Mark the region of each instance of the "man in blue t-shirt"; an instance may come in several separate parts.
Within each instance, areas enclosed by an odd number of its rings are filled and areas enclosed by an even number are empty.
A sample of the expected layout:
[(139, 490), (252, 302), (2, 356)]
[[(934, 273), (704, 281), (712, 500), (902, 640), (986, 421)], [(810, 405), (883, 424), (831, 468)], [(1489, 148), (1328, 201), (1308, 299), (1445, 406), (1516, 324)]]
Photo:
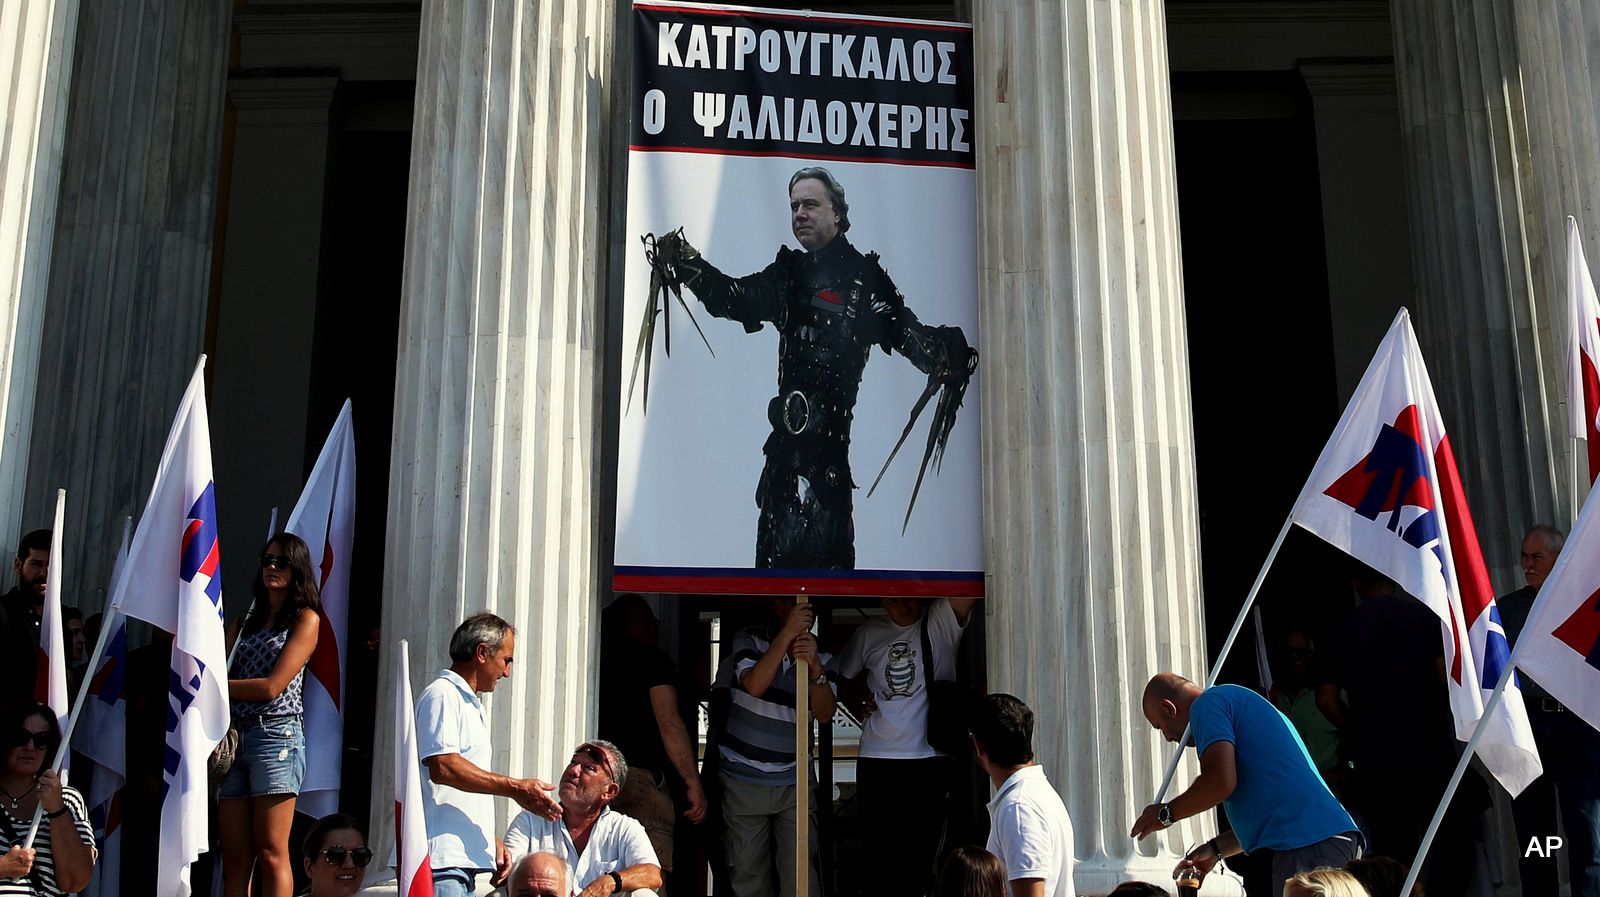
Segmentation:
[(1298, 873), (1325, 866), (1341, 867), (1362, 854), (1360, 838), (1353, 820), (1333, 796), (1312, 763), (1305, 746), (1286, 718), (1255, 692), (1236, 685), (1223, 685), (1204, 690), (1181, 676), (1163, 672), (1152, 679), (1143, 693), (1143, 715), (1168, 741), (1177, 743), (1189, 727), (1200, 758), (1201, 772), (1190, 787), (1167, 803), (1146, 806), (1130, 832), (1138, 839), (1223, 803), (1234, 828), (1189, 852), (1182, 864), (1192, 864), (1204, 877), (1221, 858), (1261, 848), (1273, 848), (1273, 894), (1281, 894), (1284, 881)]

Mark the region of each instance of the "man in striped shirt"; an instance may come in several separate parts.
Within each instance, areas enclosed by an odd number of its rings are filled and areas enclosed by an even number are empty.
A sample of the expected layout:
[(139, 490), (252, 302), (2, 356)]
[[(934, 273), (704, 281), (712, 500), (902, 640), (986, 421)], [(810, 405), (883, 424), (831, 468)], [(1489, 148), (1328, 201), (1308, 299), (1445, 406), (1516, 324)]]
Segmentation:
[[(795, 705), (796, 664), (806, 663), (811, 715), (824, 724), (830, 724), (836, 705), (830, 655), (820, 654), (811, 630), (816, 615), (810, 604), (797, 604), (793, 598), (774, 598), (774, 623), (739, 631), (718, 674), (718, 686), (732, 690), (732, 704), (720, 744), (726, 847), (733, 889), (737, 897), (769, 897), (796, 893), (795, 855), (796, 809)], [(814, 799), (808, 823), (810, 830), (809, 894), (822, 894), (816, 859), (818, 846)]]

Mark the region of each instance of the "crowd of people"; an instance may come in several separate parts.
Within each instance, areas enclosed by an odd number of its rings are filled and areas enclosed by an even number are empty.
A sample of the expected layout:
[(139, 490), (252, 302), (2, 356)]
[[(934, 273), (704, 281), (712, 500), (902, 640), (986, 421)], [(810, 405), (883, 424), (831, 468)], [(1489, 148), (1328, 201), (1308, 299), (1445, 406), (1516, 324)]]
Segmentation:
[[(466, 897), (488, 883), (513, 896), (586, 897), (671, 891), (676, 820), (721, 822), (711, 858), (734, 897), (762, 897), (832, 890), (819, 873), (816, 803), (799, 819), (796, 746), (797, 686), (814, 720), (828, 726), (841, 705), (861, 723), (855, 813), (872, 858), (855, 873), (863, 893), (947, 897), (1073, 897), (1074, 837), (1069, 811), (1034, 756), (1034, 711), (1012, 694), (961, 695), (955, 663), (976, 599), (882, 599), (883, 612), (858, 626), (836, 655), (820, 649), (815, 608), (790, 598), (771, 598), (769, 619), (731, 635), (712, 684), (715, 711), (703, 762), (681, 713), (676, 669), (659, 643), (659, 623), (644, 598), (622, 594), (603, 612), (599, 731), (577, 747), (555, 783), (497, 773), (483, 696), (512, 674), (517, 633), (494, 613), (477, 613), (459, 624), (449, 643), (449, 665), (420, 692), (415, 709), (432, 880), (437, 897)], [(1166, 740), (1195, 746), (1200, 774), (1170, 800), (1143, 808), (1129, 830), (1135, 840), (1221, 807), (1225, 829), (1181, 858), (1170, 887), (1187, 894), (1220, 864), (1270, 856), (1254, 874), (1273, 896), (1396, 897), (1457, 754), (1445, 691), (1442, 634), (1432, 613), (1371, 569), (1356, 568), (1351, 584), (1361, 603), (1334, 627), (1319, 658), (1316, 632), (1293, 627), (1279, 639), (1276, 685), (1264, 694), (1234, 684), (1202, 688), (1175, 673), (1157, 674), (1143, 688), (1142, 715)], [(320, 631), (318, 582), (304, 541), (280, 532), (263, 549), (248, 614), (228, 629), (235, 756), (216, 787), (225, 895), (286, 897), (295, 891), (290, 842), (297, 795), (305, 774), (302, 681)], [(0, 598), (0, 638), (16, 671), (0, 716), (0, 894), (69, 894), (87, 885), (97, 853), (83, 797), (48, 767), (61, 736), (54, 713), (20, 691), (18, 653), (33, 658), (49, 561), (49, 532), (25, 536), (15, 560), (16, 587)], [(1566, 832), (1573, 897), (1598, 897), (1595, 830), (1600, 736), (1524, 677), (1528, 709), (1548, 773), (1515, 805), (1522, 837), (1553, 832), (1557, 795)], [(354, 895), (373, 856), (358, 820), (337, 814), (315, 821), (300, 844), (301, 869), (313, 895)], [(1424, 878), (1429, 893), (1465, 895), (1488, 786), (1481, 781), (1453, 804)], [(1521, 550), (1527, 587), (1500, 600), (1505, 630), (1513, 642), (1562, 546), (1561, 532), (1542, 525), (1529, 531)], [(948, 840), (967, 764), (975, 764), (992, 788), (985, 845), (956, 845)], [(1521, 870), (1527, 897), (1555, 894), (1555, 863), (1544, 857)], [(64, 620), (64, 642), (82, 664), (84, 619)], [(1171, 894), (1167, 883), (1129, 881), (1113, 894)], [(496, 797), (510, 798), (521, 810), (503, 831), (495, 825)], [(803, 865), (793, 849), (803, 824), (811, 850)], [(37, 810), (43, 823), (31, 849), (22, 845)]]

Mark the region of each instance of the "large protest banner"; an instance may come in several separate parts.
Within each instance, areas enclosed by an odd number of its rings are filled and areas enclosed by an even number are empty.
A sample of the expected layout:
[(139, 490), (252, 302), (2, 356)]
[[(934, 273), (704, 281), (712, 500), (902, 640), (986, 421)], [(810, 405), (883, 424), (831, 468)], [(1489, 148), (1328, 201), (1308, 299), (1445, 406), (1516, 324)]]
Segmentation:
[[(972, 596), (983, 592), (976, 233), (971, 30), (961, 24), (691, 4), (636, 3), (628, 190), (615, 585), (619, 590), (759, 594)], [(875, 489), (872, 484), (904, 435), (904, 442)], [(682, 293), (653, 289), (652, 273)]]

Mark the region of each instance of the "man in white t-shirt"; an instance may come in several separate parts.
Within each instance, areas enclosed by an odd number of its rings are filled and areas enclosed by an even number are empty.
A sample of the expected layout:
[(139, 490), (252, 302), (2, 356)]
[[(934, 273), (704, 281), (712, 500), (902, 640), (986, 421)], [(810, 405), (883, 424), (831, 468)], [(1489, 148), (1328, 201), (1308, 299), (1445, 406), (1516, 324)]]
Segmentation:
[(639, 891), (644, 895), (662, 886), (662, 870), (647, 833), (639, 821), (607, 807), (621, 791), (628, 774), (627, 762), (618, 748), (609, 741), (595, 739), (577, 747), (562, 777), (559, 792), (560, 816), (552, 821), (525, 810), (514, 818), (504, 837), (505, 847), (513, 860), (532, 852), (548, 852), (564, 860), (573, 871), (568, 890), (583, 897), (607, 897), (616, 892)]
[(509, 677), (514, 648), (514, 629), (493, 613), (480, 613), (465, 620), (456, 630), (449, 645), (452, 664), (420, 693), (416, 709), (419, 756), (424, 769), (423, 804), (436, 897), (471, 897), (478, 873), (492, 870), (504, 876), (510, 861), (494, 832), (494, 795), (510, 797), (526, 809), (554, 818), (561, 809), (546, 792), (554, 788), (539, 779), (517, 779), (487, 771), (492, 755), (484, 705), (476, 694), (492, 692), (501, 678)]
[(928, 699), (927, 679), (954, 680), (960, 641), (976, 598), (936, 599), (924, 609), (920, 598), (893, 597), (881, 599), (886, 614), (859, 626), (840, 656), (840, 676), (851, 680), (865, 673), (869, 698), (854, 707), (862, 721), (857, 776), (857, 807), (862, 830), (875, 833), (874, 858), (864, 871), (867, 892), (879, 897), (920, 897), (930, 892), (936, 870), (935, 865), (949, 813), (951, 783), (967, 773), (949, 756), (933, 749), (927, 741)]
[(974, 709), (970, 724), (977, 761), (990, 778), (997, 794), (989, 804), (991, 828), (987, 849), (1001, 860), (1009, 886), (1009, 897), (1075, 897), (1073, 878), (1074, 852), (1072, 823), (1061, 799), (1049, 783), (1042, 768), (1033, 763), (1034, 713), (1020, 700), (1008, 694), (995, 694), (985, 697)]

